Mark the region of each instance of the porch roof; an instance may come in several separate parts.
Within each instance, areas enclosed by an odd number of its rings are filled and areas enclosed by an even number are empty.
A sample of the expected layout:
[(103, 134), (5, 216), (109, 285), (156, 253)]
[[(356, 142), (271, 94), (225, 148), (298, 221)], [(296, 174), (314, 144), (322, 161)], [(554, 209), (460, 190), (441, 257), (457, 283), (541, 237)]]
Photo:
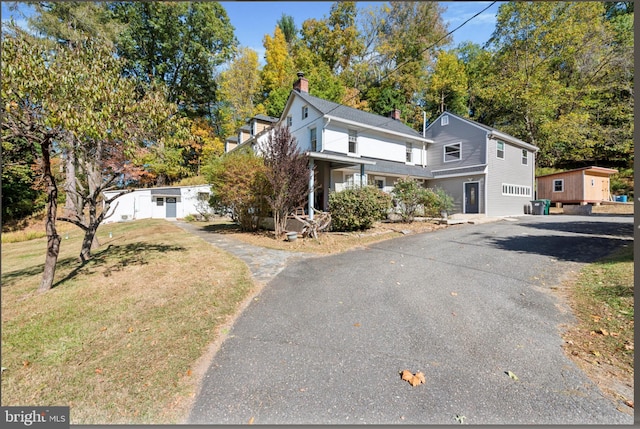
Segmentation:
[(356, 157), (348, 156), (326, 152), (306, 152), (306, 155), (311, 159), (317, 160), (328, 161), (332, 163), (332, 167), (337, 168), (360, 165), (376, 165), (375, 161), (368, 160)]

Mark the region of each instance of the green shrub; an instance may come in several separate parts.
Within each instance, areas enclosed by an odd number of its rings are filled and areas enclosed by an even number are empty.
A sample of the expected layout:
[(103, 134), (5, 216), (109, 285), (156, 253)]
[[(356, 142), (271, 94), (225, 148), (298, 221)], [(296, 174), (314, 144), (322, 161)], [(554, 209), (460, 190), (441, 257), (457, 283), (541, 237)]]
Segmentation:
[(331, 214), (332, 222), (332, 229), (336, 231), (347, 231), (364, 230), (369, 228), (377, 221), (385, 218), (388, 210), (391, 206), (391, 196), (372, 186), (366, 186), (347, 189), (339, 192), (334, 192), (329, 195), (329, 210)]
[(417, 214), (422, 212), (427, 190), (412, 178), (408, 177), (398, 179), (395, 183), (392, 193), (397, 202), (397, 206), (402, 220), (406, 222), (412, 222)]
[(453, 208), (453, 198), (440, 188), (433, 189), (429, 188), (430, 189), (425, 189), (423, 203), (426, 216), (433, 217), (440, 217), (442, 212), (450, 213)]

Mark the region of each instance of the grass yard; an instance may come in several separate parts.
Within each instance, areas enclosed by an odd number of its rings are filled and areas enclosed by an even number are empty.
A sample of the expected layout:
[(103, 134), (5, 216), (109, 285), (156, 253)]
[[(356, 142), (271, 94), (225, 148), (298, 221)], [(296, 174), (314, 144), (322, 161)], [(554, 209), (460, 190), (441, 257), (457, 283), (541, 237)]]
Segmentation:
[(100, 248), (95, 251), (93, 260), (81, 267), (77, 261), (82, 236), (79, 229), (72, 228), (62, 243), (54, 289), (42, 294), (36, 292), (42, 274), (46, 238), (2, 244), (2, 406), (23, 405), (71, 406), (71, 424), (165, 424), (179, 422), (188, 410), (197, 388), (196, 363), (216, 337), (220, 328), (237, 312), (240, 303), (252, 293), (253, 284), (245, 264), (164, 220), (146, 220), (101, 226), (99, 233)]
[(577, 319), (577, 324), (566, 331), (564, 337), (566, 344), (565, 349), (570, 357), (609, 395), (620, 402), (621, 411), (632, 412), (633, 404), (634, 368), (634, 281), (633, 246), (630, 244), (611, 256), (599, 262), (589, 265), (580, 272), (578, 278), (568, 287), (570, 304)]

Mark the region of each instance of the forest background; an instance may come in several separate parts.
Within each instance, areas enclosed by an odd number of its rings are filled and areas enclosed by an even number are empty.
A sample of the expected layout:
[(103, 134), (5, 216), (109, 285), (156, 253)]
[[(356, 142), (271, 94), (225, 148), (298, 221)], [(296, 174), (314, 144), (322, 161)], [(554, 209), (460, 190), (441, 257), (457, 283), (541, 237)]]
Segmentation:
[[(620, 169), (612, 184), (613, 192), (632, 193), (634, 84), (633, 2), (509, 2), (499, 5), (494, 33), (484, 46), (467, 41), (451, 48), (451, 30), (442, 19), (444, 3), (430, 2), (368, 3), (365, 8), (354, 2), (333, 2), (328, 15), (298, 22), (284, 12), (263, 39), (264, 55), (239, 44), (223, 3), (109, 2), (32, 2), (35, 13), (28, 18), (28, 31), (2, 22), (2, 67), (12, 79), (3, 78), (2, 171), (2, 217), (4, 230), (44, 208), (48, 194), (42, 178), (42, 148), (16, 129), (28, 110), (47, 132), (56, 129), (50, 145), (52, 180), (64, 185), (56, 198), (69, 203), (68, 190), (76, 186), (102, 190), (108, 186), (124, 188), (205, 183), (203, 171), (223, 153), (224, 141), (251, 117), (261, 113), (279, 118), (298, 70), (306, 73), (312, 95), (382, 115), (399, 108), (402, 122), (422, 132), (424, 111), (429, 122), (446, 110), (491, 126), (538, 146), (537, 169), (540, 174), (589, 164)], [(33, 70), (36, 63), (42, 68), (42, 83), (20, 70)], [(35, 97), (37, 91), (49, 98), (43, 101)], [(45, 82), (56, 91), (44, 91)]]

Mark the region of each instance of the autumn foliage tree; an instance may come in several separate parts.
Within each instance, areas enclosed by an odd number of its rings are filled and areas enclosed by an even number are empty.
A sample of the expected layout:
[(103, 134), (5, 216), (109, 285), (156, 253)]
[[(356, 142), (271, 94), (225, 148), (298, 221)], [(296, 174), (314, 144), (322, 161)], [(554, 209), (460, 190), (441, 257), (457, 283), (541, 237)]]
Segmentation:
[(264, 159), (265, 168), (265, 176), (270, 188), (270, 193), (265, 196), (270, 207), (274, 220), (276, 238), (280, 236), (285, 232), (288, 215), (305, 202), (309, 192), (310, 171), (308, 165), (307, 157), (297, 147), (296, 139), (291, 133), (288, 126), (277, 126), (269, 136), (268, 140), (259, 148)]

